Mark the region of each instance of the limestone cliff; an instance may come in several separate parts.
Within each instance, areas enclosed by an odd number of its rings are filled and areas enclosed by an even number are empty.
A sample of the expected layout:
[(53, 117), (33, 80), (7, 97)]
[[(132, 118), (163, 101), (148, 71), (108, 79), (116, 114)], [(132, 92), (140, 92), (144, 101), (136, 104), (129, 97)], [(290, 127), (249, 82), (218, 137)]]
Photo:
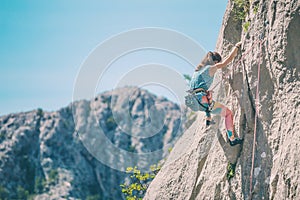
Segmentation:
[[(282, 0), (270, 1), (254, 0), (245, 5), (248, 9), (242, 8), (246, 13), (244, 21), (236, 20), (236, 5), (233, 1), (229, 1), (223, 20), (216, 49), (223, 55), (228, 54), (235, 43), (242, 40), (243, 44), (240, 54), (244, 56), (241, 63), (230, 65), (222, 73), (230, 72), (231, 76), (215, 89), (215, 98), (230, 107), (235, 114), (235, 128), (238, 134), (245, 139), (242, 146), (233, 148), (228, 145), (225, 140), (225, 132), (222, 119), (215, 118), (216, 124), (205, 131), (203, 114), (199, 113), (197, 120), (183, 135), (176, 144), (167, 161), (150, 186), (144, 199), (148, 200), (159, 199), (179, 199), (184, 200), (191, 199), (250, 199), (250, 179), (252, 160), (252, 152), (254, 137), (255, 111), (258, 106), (257, 132), (253, 172), (252, 189), (252, 199), (300, 199), (300, 172), (299, 168), (300, 160), (299, 152), (300, 130), (299, 86), (300, 54), (300, 6), (298, 0)], [(236, 174), (229, 182), (226, 177), (227, 163), (236, 163)], [(259, 97), (259, 104), (255, 103), (255, 95), (258, 82), (258, 66), (260, 54), (261, 58)], [(259, 46), (259, 38), (263, 39), (261, 52)], [(221, 80), (221, 73), (215, 83)]]

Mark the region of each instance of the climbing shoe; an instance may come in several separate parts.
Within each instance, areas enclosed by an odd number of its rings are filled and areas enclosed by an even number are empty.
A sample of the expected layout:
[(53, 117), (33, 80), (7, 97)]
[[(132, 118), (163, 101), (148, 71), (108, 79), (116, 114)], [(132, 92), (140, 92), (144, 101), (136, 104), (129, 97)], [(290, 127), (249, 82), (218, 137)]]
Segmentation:
[(233, 178), (235, 174), (235, 170), (236, 164), (233, 164), (229, 162), (228, 161), (227, 170), (226, 176), (228, 181), (232, 178)]
[(211, 122), (210, 120), (206, 120), (206, 127), (210, 126)]
[(233, 141), (229, 141), (230, 145), (233, 146), (238, 145), (236, 144), (241, 144), (243, 141), (243, 139), (237, 138), (236, 137)]
[(211, 125), (215, 124), (216, 123), (212, 120), (206, 120), (206, 127), (207, 127)]

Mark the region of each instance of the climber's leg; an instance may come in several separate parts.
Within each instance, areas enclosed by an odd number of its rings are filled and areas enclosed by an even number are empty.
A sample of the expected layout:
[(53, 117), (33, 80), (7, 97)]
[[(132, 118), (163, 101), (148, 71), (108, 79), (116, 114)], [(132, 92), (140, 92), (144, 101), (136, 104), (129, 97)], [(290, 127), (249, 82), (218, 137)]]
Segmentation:
[(227, 136), (230, 141), (233, 141), (235, 139), (234, 132), (233, 119), (233, 115), (231, 111), (227, 107), (222, 104), (218, 102), (215, 102), (214, 106), (211, 112), (213, 114), (222, 115), (220, 116), (225, 117), (225, 125), (227, 132)]
[[(209, 101), (206, 95), (206, 93), (202, 92), (198, 95), (197, 96), (199, 100), (200, 100), (201, 104), (208, 108), (209, 106)], [(212, 120), (210, 112), (206, 112), (206, 126), (209, 126), (211, 124), (211, 120)]]
[(227, 130), (227, 136), (229, 140), (230, 145), (233, 146), (239, 144), (241, 144), (243, 141), (244, 140), (236, 137), (235, 138), (234, 132), (233, 119), (233, 115), (231, 111), (226, 107), (222, 104), (218, 102), (215, 102), (214, 106), (211, 112), (213, 114), (218, 114), (224, 117), (225, 117), (225, 126)]

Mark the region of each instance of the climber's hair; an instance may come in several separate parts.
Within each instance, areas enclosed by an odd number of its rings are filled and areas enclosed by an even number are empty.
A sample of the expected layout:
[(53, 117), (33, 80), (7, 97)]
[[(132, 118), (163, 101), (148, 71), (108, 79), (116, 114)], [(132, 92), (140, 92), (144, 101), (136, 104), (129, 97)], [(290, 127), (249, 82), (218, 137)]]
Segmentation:
[(222, 58), (220, 54), (217, 52), (213, 52), (212, 57), (213, 61), (217, 61), (217, 63), (221, 62)]
[(200, 70), (203, 67), (209, 65), (214, 65), (216, 60), (218, 63), (221, 62), (222, 58), (220, 54), (216, 52), (212, 52), (210, 50), (202, 60), (198, 66), (197, 65), (196, 71)]

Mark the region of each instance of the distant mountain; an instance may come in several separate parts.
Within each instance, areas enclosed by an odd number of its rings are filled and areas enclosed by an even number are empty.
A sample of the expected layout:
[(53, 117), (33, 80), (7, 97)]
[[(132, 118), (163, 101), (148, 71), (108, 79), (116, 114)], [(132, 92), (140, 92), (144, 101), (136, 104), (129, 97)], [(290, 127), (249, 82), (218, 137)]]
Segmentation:
[(125, 173), (120, 171), (131, 165), (136, 165), (146, 169), (150, 164), (155, 164), (168, 154), (168, 148), (172, 146), (183, 131), (185, 118), (184, 113), (180, 107), (164, 98), (160, 98), (144, 90), (132, 87), (118, 89), (112, 92), (106, 92), (89, 101), (83, 100), (75, 102), (55, 112), (46, 112), (41, 109), (23, 113), (11, 114), (0, 117), (0, 199), (24, 199), (28, 198), (37, 199), (123, 199), (120, 186), (124, 181)]

